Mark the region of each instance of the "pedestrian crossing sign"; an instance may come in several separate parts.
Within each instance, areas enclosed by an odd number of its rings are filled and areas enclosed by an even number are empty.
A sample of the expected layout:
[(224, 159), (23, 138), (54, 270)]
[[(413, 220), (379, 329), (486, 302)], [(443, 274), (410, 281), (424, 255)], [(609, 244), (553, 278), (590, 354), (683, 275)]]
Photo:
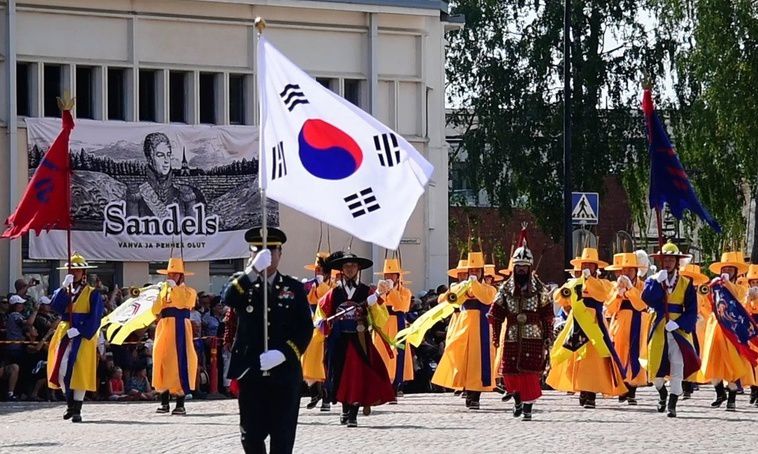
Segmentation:
[(572, 192), (572, 222), (575, 224), (598, 224), (599, 214), (599, 194), (591, 192)]

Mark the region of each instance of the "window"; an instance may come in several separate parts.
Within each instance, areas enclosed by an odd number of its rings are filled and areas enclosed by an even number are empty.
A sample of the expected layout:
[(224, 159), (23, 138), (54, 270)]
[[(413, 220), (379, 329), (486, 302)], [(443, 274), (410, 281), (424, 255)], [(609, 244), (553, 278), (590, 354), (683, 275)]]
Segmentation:
[(213, 124), (217, 123), (216, 112), (216, 85), (219, 75), (214, 73), (199, 73), (199, 95), (200, 123), (209, 124)]
[(326, 88), (332, 91), (336, 92), (337, 90), (338, 83), (337, 79), (326, 78), (322, 78), (318, 77), (316, 79), (318, 83), (319, 83)]
[(157, 82), (158, 72), (154, 70), (141, 70), (139, 72), (139, 116), (137, 120), (153, 122), (157, 121)]
[(57, 97), (62, 96), (63, 87), (62, 83), (63, 69), (61, 65), (55, 65), (45, 64), (43, 72), (43, 82), (44, 110), (43, 115), (47, 117), (60, 117), (61, 114), (57, 105)]
[(245, 85), (245, 76), (240, 74), (229, 74), (229, 94), (228, 98), (229, 108), (229, 123), (235, 125), (240, 125), (245, 123), (245, 107), (246, 100), (244, 87)]
[(76, 66), (76, 108), (77, 118), (94, 118), (94, 68), (90, 67)]
[(108, 120), (126, 120), (126, 70), (123, 68), (108, 68), (107, 75), (108, 99)]
[(353, 104), (358, 107), (363, 107), (363, 98), (362, 93), (363, 81), (356, 79), (344, 79), (344, 98)]
[(22, 116), (31, 116), (31, 101), (32, 97), (30, 80), (32, 68), (30, 63), (19, 62), (17, 65), (17, 91), (16, 95), (17, 99), (17, 115)]
[(187, 123), (186, 106), (186, 91), (188, 75), (188, 72), (172, 71), (169, 74), (169, 122)]

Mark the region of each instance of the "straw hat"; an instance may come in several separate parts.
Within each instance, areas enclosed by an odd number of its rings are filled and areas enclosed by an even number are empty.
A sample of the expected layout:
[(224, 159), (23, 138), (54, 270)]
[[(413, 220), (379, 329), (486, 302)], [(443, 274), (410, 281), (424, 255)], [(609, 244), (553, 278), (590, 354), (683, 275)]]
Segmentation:
[(166, 275), (174, 273), (181, 274), (188, 276), (195, 275), (191, 272), (185, 272), (185, 269), (183, 259), (179, 258), (169, 258), (167, 269), (160, 269), (156, 272), (162, 275)]
[(593, 248), (584, 248), (582, 252), (581, 256), (577, 257), (569, 262), (575, 267), (581, 267), (581, 264), (586, 263), (594, 263), (600, 268), (606, 268), (608, 265), (608, 263), (599, 259), (599, 255), (597, 249)]
[(613, 258), (613, 264), (605, 268), (606, 270), (611, 271), (619, 271), (625, 268), (638, 268), (642, 266), (642, 265), (638, 263), (638, 259), (637, 255), (633, 252), (629, 253), (623, 253), (615, 254)]
[(384, 260), (383, 271), (381, 272), (374, 273), (375, 275), (396, 274), (404, 275), (411, 273), (402, 269), (399, 259), (395, 258), (389, 258)]
[(484, 269), (484, 275), (485, 277), (489, 276), (493, 278), (493, 282), (499, 282), (505, 279), (504, 278), (504, 277), (500, 275), (495, 272), (495, 265), (493, 264), (485, 264)]
[(722, 253), (721, 261), (712, 263), (709, 267), (710, 271), (716, 274), (720, 274), (723, 267), (727, 267), (729, 266), (737, 268), (737, 275), (747, 273), (749, 266), (744, 260), (744, 254), (740, 251), (731, 251)]
[(457, 278), (459, 273), (463, 273), (468, 271), (467, 260), (459, 260), (457, 267), (452, 269), (448, 270), (448, 276), (453, 278)]
[(710, 279), (706, 275), (702, 273), (700, 266), (693, 264), (687, 264), (687, 265), (680, 267), (680, 274), (691, 279), (692, 279), (694, 285), (699, 286), (708, 283)]
[[(71, 258), (70, 263), (72, 270), (81, 269), (93, 269), (98, 268), (93, 265), (89, 265), (83, 256), (77, 253), (74, 253)], [(69, 267), (69, 261), (64, 266), (56, 268), (59, 270), (67, 270)]]
[(467, 267), (468, 270), (473, 269), (483, 269), (485, 266), (484, 252), (468, 252)]
[(747, 273), (746, 278), (748, 281), (753, 280), (758, 280), (758, 264), (750, 264)]
[(317, 252), (315, 260), (313, 264), (304, 265), (304, 269), (311, 271), (315, 271), (317, 266), (323, 268), (324, 263), (323, 262), (329, 257), (330, 253), (328, 252)]
[(499, 270), (498, 271), (499, 274), (504, 276), (507, 277), (511, 275), (513, 271), (513, 258), (510, 258), (508, 268), (503, 269)]

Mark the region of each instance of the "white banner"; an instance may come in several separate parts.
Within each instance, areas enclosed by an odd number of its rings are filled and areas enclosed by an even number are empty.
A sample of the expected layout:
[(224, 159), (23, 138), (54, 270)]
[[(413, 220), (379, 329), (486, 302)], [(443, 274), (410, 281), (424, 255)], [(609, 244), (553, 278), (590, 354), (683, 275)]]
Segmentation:
[[(173, 251), (175, 257), (182, 253), (185, 261), (204, 261), (247, 257), (249, 253), (243, 235), (245, 230), (261, 223), (261, 206), (257, 180), (258, 162), (258, 128), (250, 126), (201, 126), (77, 120), (70, 141), (73, 174), (71, 210), (73, 219), (72, 248), (90, 260), (125, 261), (165, 261)], [(60, 130), (60, 119), (28, 118), (27, 123), (30, 176)], [(66, 232), (52, 231), (38, 236), (30, 235), (30, 257), (36, 259), (66, 259)], [(278, 205), (270, 200), (268, 208), (270, 225), (278, 225)]]

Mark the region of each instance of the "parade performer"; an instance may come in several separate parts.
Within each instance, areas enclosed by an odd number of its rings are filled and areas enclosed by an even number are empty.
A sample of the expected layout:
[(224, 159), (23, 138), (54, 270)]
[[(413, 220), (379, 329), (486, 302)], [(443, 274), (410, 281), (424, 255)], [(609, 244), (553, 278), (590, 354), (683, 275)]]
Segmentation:
[[(493, 369), (495, 356), (495, 350), (491, 339), (490, 326), (486, 316), (497, 292), (495, 288), (482, 282), (484, 271), (484, 256), (482, 252), (469, 252), (467, 266), (469, 286), (463, 297), (465, 298), (454, 324), (452, 322), (448, 329), (448, 338), (443, 355), (432, 379), (432, 383), (447, 388), (464, 390), (466, 394), (466, 407), (475, 411), (480, 408), (480, 392), (493, 390), (495, 377)], [(448, 298), (452, 289), (441, 297)]]
[(633, 252), (615, 254), (612, 266), (606, 267), (606, 271), (613, 271), (618, 274), (610, 297), (606, 303), (606, 315), (611, 317), (609, 333), (614, 346), (621, 360), (626, 372), (624, 382), (629, 391), (618, 398), (622, 402), (626, 401), (629, 405), (637, 405), (636, 394), (637, 387), (646, 386), (648, 382), (646, 371), (642, 364), (647, 362), (647, 339), (651, 318), (647, 310), (647, 306), (641, 298), (644, 282), (638, 279), (638, 270), (642, 265), (638, 260), (638, 255)]
[[(712, 312), (708, 319), (704, 337), (701, 372), (704, 378), (714, 385), (717, 396), (711, 407), (718, 407), (726, 400), (728, 411), (736, 411), (737, 382), (740, 381), (743, 386), (755, 385), (754, 368), (758, 363), (758, 353), (752, 348), (758, 345), (758, 324), (754, 323), (742, 302), (747, 298), (748, 289), (737, 283), (737, 278), (749, 270), (740, 251), (722, 253), (721, 261), (712, 263), (709, 267), (710, 271), (718, 275), (710, 284), (711, 294)], [(723, 383), (727, 382), (728, 392)]]
[[(255, 227), (245, 232), (245, 240), (250, 244), (251, 256), (244, 271), (236, 273), (231, 277), (222, 292), (224, 302), (237, 313), (237, 329), (231, 354), (229, 378), (236, 379), (239, 387), (240, 432), (242, 445), (246, 453), (265, 453), (265, 439), (270, 436), (270, 452), (275, 453), (291, 453), (294, 446), (303, 376), (300, 358), (311, 340), (313, 325), (306, 295), (302, 283), (277, 271), (287, 237), (281, 229), (267, 227), (266, 247), (263, 249), (263, 228)], [(268, 291), (267, 308), (264, 308), (264, 288)], [(268, 279), (264, 286), (264, 275)]]
[(385, 340), (384, 350), (391, 353), (392, 343), (381, 331), (390, 317), (384, 302), (393, 284), (384, 280), (378, 281), (376, 292), (372, 292), (369, 286), (360, 281), (360, 270), (372, 267), (372, 261), (349, 252), (340, 251), (332, 254), (327, 261), (329, 267), (341, 270), (342, 276), (337, 287), (330, 290), (319, 302), (319, 314), (317, 318), (320, 327), (327, 334), (327, 394), (332, 403), (340, 402), (342, 406), (340, 423), (352, 427), (357, 427), (357, 415), (360, 407), (364, 406), (364, 414), (369, 413), (371, 407), (395, 400), (395, 393), (385, 365), (371, 338), (370, 330), (380, 333)]
[[(387, 308), (389, 315), (389, 319), (382, 332), (391, 339), (394, 339), (398, 332), (406, 328), (406, 314), (410, 309), (412, 294), (411, 290), (406, 287), (407, 282), (403, 281), (403, 276), (410, 273), (402, 269), (399, 258), (384, 259), (383, 271), (376, 275), (382, 275), (385, 280), (393, 281), (393, 286), (384, 299), (384, 304)], [(383, 361), (398, 397), (402, 396), (402, 383), (414, 380), (414, 371), (413, 356), (410, 345), (407, 341), (402, 348), (389, 352), (384, 348), (386, 341), (378, 331), (373, 332), (373, 342)]]
[[(680, 267), (680, 274), (691, 279), (696, 289), (698, 305), (698, 317), (696, 325), (696, 330), (692, 333), (694, 346), (699, 357), (702, 357), (706, 326), (712, 312), (711, 308), (709, 278), (703, 273), (698, 265), (688, 263)], [(697, 384), (709, 382), (699, 370), (695, 376), (691, 377), (683, 382), (683, 391), (682, 400), (686, 400), (690, 398)]]
[[(748, 284), (748, 292), (745, 301), (745, 306), (752, 319), (756, 323), (758, 323), (758, 264), (751, 264), (746, 275), (746, 280)], [(753, 404), (758, 407), (758, 383), (751, 386), (750, 404)], [(758, 366), (756, 366), (753, 371), (754, 377), (758, 377)]]
[(593, 248), (584, 248), (581, 256), (572, 260), (571, 265), (582, 267), (582, 275), (578, 278), (571, 279), (558, 290), (562, 296), (571, 298), (571, 310), (566, 324), (554, 343), (550, 356), (551, 369), (546, 382), (555, 389), (570, 392), (580, 392), (580, 405), (589, 409), (596, 408), (596, 393), (619, 397), (629, 391), (624, 384), (625, 369), (610, 339), (603, 312), (604, 302), (608, 300), (612, 287), (612, 283), (597, 277), (597, 271), (607, 266), (606, 262), (599, 260), (597, 250)]
[[(326, 378), (325, 365), (325, 337), (321, 330), (314, 328), (312, 339), (302, 357), (303, 377), (309, 387), (309, 392), (311, 400), (306, 407), (313, 410), (321, 399), (321, 411), (330, 411), (330, 404), (323, 384)], [(315, 322), (319, 300), (332, 288), (329, 269), (326, 265), (325, 260), (329, 256), (329, 252), (318, 252), (314, 264), (306, 265), (305, 269), (314, 272), (314, 279), (305, 282), (305, 289), (313, 318)]]
[(99, 328), (104, 309), (104, 304), (101, 294), (86, 282), (86, 270), (96, 268), (88, 264), (82, 255), (74, 253), (67, 264), (57, 269), (70, 269), (70, 273), (65, 276), (61, 287), (54, 294), (50, 305), (51, 309), (63, 317), (50, 341), (47, 362), (48, 385), (50, 389), (62, 389), (66, 396), (67, 409), (62, 418), (77, 423), (82, 421), (81, 412), (86, 391), (96, 391), (98, 383), (96, 375), (97, 365), (97, 348)]
[(184, 263), (181, 258), (170, 258), (166, 269), (157, 270), (159, 274), (168, 276), (152, 308), (152, 313), (159, 318), (156, 328), (153, 352), (153, 385), (160, 396), (161, 404), (156, 413), (169, 413), (170, 394), (176, 395), (176, 405), (171, 414), (178, 415), (186, 415), (185, 396), (195, 389), (198, 361), (194, 345), (190, 311), (194, 308), (197, 298), (197, 291), (184, 283), (185, 277), (193, 274), (185, 271)]
[[(531, 420), (534, 402), (541, 396), (541, 379), (545, 368), (546, 348), (552, 335), (553, 315), (552, 302), (544, 285), (533, 273), (533, 256), (527, 245), (524, 231), (522, 231), (521, 245), (515, 250), (512, 258), (513, 274), (500, 288), (488, 314), (494, 329), (493, 343), (497, 349), (502, 339), (503, 354), (501, 361), (495, 365), (503, 378), (506, 391), (513, 396), (514, 403), (513, 417), (519, 417), (523, 414), (523, 421)], [(500, 334), (504, 328), (507, 332), (502, 338)]]
[(484, 283), (491, 286), (495, 286), (503, 281), (504, 281), (504, 277), (496, 272), (494, 264), (486, 264), (484, 268)]
[[(700, 366), (700, 360), (694, 347), (692, 335), (695, 329), (698, 313), (696, 292), (691, 280), (679, 273), (680, 259), (690, 259), (690, 255), (682, 254), (677, 246), (669, 241), (663, 245), (660, 251), (650, 257), (660, 259), (662, 268), (646, 280), (642, 296), (643, 301), (655, 312), (648, 340), (648, 376), (653, 382), (659, 393), (658, 412), (667, 412), (667, 417), (677, 417), (676, 408), (679, 396), (683, 393), (682, 382), (696, 372)], [(671, 390), (670, 395), (665, 386), (666, 377), (669, 377)]]

